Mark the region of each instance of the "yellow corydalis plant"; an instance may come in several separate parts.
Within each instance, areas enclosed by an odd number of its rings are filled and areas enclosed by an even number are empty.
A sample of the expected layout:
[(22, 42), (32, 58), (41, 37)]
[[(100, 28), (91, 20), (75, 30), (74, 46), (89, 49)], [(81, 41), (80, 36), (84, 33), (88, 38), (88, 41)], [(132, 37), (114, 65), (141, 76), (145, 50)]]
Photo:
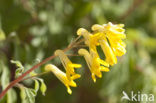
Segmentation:
[[(78, 29), (77, 34), (77, 35), (82, 36), (84, 40), (84, 44), (89, 48), (89, 51), (83, 48), (82, 48), (78, 50), (78, 54), (84, 57), (89, 68), (90, 69), (92, 78), (95, 83), (96, 81), (96, 77), (101, 78), (102, 76), (102, 71), (107, 72), (109, 71), (109, 67), (110, 65), (112, 66), (117, 63), (117, 56), (121, 56), (125, 54), (126, 52), (126, 44), (121, 40), (126, 38), (126, 35), (124, 34), (125, 30), (123, 29), (124, 25), (122, 24), (113, 24), (110, 22), (107, 24), (99, 25), (97, 24), (93, 25), (91, 29), (92, 29), (93, 32), (92, 33), (83, 28)], [(59, 57), (66, 71), (66, 73), (65, 73), (61, 71), (55, 66), (51, 64), (48, 64), (45, 68), (46, 70), (51, 71), (62, 81), (67, 88), (68, 93), (71, 94), (72, 92), (69, 86), (76, 87), (76, 83), (73, 80), (80, 78), (80, 75), (75, 73), (74, 67), (75, 68), (79, 68), (82, 66), (79, 64), (75, 64), (71, 62), (63, 50), (56, 50), (55, 53), (55, 55)], [(106, 58), (103, 61), (100, 57), (96, 48), (98, 47), (96, 46), (100, 46)]]

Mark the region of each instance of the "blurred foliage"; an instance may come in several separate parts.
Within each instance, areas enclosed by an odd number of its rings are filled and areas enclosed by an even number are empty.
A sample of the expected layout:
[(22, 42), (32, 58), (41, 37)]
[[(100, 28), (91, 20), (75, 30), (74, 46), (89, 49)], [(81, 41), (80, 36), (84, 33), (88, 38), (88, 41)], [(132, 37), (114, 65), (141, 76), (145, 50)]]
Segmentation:
[[(78, 63), (84, 63), (83, 68), (77, 71), (83, 76), (78, 81), (78, 87), (73, 89), (73, 95), (68, 95), (64, 86), (50, 73), (42, 76), (43, 79), (38, 78), (34, 83), (34, 80), (28, 80), (23, 82), (24, 87), (20, 88), (21, 90), (14, 88), (10, 89), (5, 97), (1, 102), (4, 103), (33, 103), (36, 97), (36, 103), (121, 103), (122, 91), (129, 93), (132, 91), (136, 92), (154, 94), (156, 98), (156, 0), (0, 0), (0, 93), (11, 80), (15, 79), (15, 71), (20, 71), (20, 66), (17, 66), (11, 63), (10, 60), (19, 60), (23, 66), (25, 72), (27, 70), (35, 64), (47, 57), (52, 55), (55, 49), (62, 49), (66, 47), (76, 35), (76, 31), (80, 26), (90, 30), (91, 25), (96, 24), (103, 24), (110, 21), (114, 23), (123, 23), (125, 26), (127, 37), (126, 44), (127, 42), (127, 54), (120, 58), (117, 64), (107, 73), (103, 73), (103, 78), (98, 80), (95, 85), (91, 79), (90, 74), (84, 60), (76, 57), (71, 57), (72, 61), (76, 61)], [(36, 94), (39, 88), (39, 81), (42, 83), (40, 88), (43, 94), (46, 89), (43, 78), (47, 86), (47, 90), (44, 97), (39, 91), (37, 95)], [(49, 63), (60, 65), (57, 58)], [(43, 72), (43, 68), (42, 66), (34, 72), (39, 73)], [(22, 101), (24, 98), (31, 98), (30, 101)], [(64, 69), (61, 65), (60, 68)], [(22, 99), (19, 99), (20, 95)]]

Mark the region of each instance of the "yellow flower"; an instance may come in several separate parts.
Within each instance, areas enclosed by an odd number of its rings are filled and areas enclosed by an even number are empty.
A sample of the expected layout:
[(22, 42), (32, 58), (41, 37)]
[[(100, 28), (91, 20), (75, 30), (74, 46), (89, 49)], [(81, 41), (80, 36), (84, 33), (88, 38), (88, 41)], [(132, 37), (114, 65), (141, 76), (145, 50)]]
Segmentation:
[(71, 91), (70, 86), (73, 87), (77, 87), (76, 83), (72, 80), (76, 79), (73, 77), (71, 77), (71, 80), (69, 80), (64, 72), (63, 72), (58, 68), (54, 65), (50, 64), (49, 64), (45, 66), (45, 70), (48, 71), (52, 71), (50, 72), (54, 73), (55, 76), (66, 86), (67, 90), (68, 93), (71, 94), (72, 94), (72, 89)]
[(123, 41), (122, 43), (122, 40), (114, 40), (113, 42), (113, 38), (112, 40), (109, 40), (109, 41), (111, 45), (111, 47), (114, 52), (116, 56), (121, 56), (125, 54), (126, 52), (126, 48), (125, 50), (126, 45)]
[(101, 40), (99, 41), (102, 49), (106, 57), (106, 62), (110, 64), (111, 65), (113, 65), (117, 63), (117, 59), (113, 51), (112, 50), (112, 49), (109, 45), (107, 39), (103, 40)]
[(59, 57), (66, 71), (67, 78), (70, 80), (71, 80), (71, 76), (75, 78), (80, 78), (80, 75), (75, 73), (74, 67), (75, 68), (79, 68), (82, 66), (79, 64), (75, 64), (71, 62), (65, 53), (61, 50), (56, 50), (55, 53), (56, 56), (60, 56)]
[(90, 42), (90, 37), (92, 34), (87, 31), (87, 30), (83, 28), (79, 28), (77, 31), (77, 35), (80, 35), (78, 36), (82, 35), (83, 36), (85, 40), (85, 44), (88, 45), (90, 45), (89, 40)]
[(90, 53), (85, 49), (81, 49), (78, 51), (79, 55), (85, 56), (84, 57), (90, 70), (92, 74), (92, 78), (95, 83), (96, 81), (96, 77), (95, 76), (99, 77), (100, 79), (102, 76), (101, 71), (103, 71), (108, 72), (109, 70), (108, 66), (110, 65), (108, 64), (104, 61), (100, 59), (98, 53), (94, 51), (90, 51), (92, 52)]
[(113, 25), (110, 21), (107, 25), (103, 25), (105, 29), (106, 34), (109, 40), (109, 37), (111, 37), (115, 39), (125, 39), (126, 37), (125, 33), (124, 35), (125, 30), (123, 29), (124, 25), (123, 24)]
[(125, 50), (126, 44), (121, 40), (124, 39), (126, 38), (126, 36), (124, 33), (126, 31), (123, 29), (124, 25), (123, 24), (113, 25), (113, 24), (109, 22), (108, 24), (104, 26), (106, 29), (106, 31), (107, 37), (114, 52), (116, 56), (121, 56), (126, 53), (126, 48)]
[(116, 56), (121, 56), (126, 53), (126, 48), (125, 50), (126, 44), (121, 40), (126, 38), (126, 35), (124, 34), (125, 30), (123, 29), (124, 25), (123, 24), (113, 25), (110, 21), (108, 24), (100, 25), (96, 24), (92, 26), (92, 30), (96, 33), (93, 35), (98, 35), (99, 37), (99, 42), (106, 57), (106, 62), (107, 62), (111, 65), (115, 64), (117, 63), (117, 59)]
[(77, 34), (78, 35), (82, 35), (83, 36), (85, 40), (85, 44), (89, 47), (90, 50), (96, 51), (96, 46), (99, 45), (98, 40), (99, 39), (98, 35), (93, 35), (86, 30), (87, 29), (82, 28), (78, 29)]

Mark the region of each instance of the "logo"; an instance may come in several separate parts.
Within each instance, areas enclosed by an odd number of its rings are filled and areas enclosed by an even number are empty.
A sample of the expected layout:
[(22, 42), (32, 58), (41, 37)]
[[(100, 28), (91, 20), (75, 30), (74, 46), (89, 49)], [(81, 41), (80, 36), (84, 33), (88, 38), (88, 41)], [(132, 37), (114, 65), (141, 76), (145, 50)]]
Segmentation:
[(129, 96), (124, 90), (123, 93), (122, 91), (123, 95), (121, 99), (123, 102), (123, 100), (134, 101), (140, 101), (138, 102), (142, 101), (146, 102), (144, 101), (149, 102), (155, 101), (154, 100), (154, 95), (152, 94), (142, 94), (139, 90), (138, 93), (134, 93), (132, 90)]

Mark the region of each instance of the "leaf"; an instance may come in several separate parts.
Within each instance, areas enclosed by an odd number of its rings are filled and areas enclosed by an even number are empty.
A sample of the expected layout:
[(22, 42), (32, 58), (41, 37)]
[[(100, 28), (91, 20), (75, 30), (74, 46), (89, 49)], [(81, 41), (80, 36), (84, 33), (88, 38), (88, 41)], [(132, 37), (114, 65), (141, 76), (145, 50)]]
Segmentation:
[(42, 93), (42, 95), (45, 95), (45, 93), (47, 89), (46, 85), (45, 84), (43, 79), (39, 79), (41, 83), (40, 89)]
[(2, 69), (2, 73), (1, 80), (2, 89), (4, 90), (9, 83), (9, 76), (10, 78), (9, 74), (10, 75), (8, 68), (2, 63), (1, 62), (2, 66), (1, 65)]
[(30, 87), (30, 91), (33, 96), (36, 96), (37, 94), (35, 89), (31, 89)]
[(17, 61), (11, 60), (11, 63), (16, 64), (17, 67), (20, 68), (24, 68), (21, 62), (19, 61)]
[(19, 88), (21, 89), (20, 94), (22, 101), (25, 100), (26, 97), (25, 88)]
[(39, 89), (39, 82), (37, 80), (33, 80), (35, 81), (35, 85), (34, 89), (30, 88), (26, 88), (26, 87), (21, 88), (20, 97), (21, 95), (22, 103), (35, 103), (35, 98)]
[(17, 97), (15, 90), (12, 88), (8, 91), (7, 96), (7, 103), (16, 103)]
[(34, 88), (36, 92), (36, 94), (39, 89), (39, 83), (36, 79), (35, 82), (35, 88)]
[(5, 40), (6, 36), (5, 38), (5, 34), (2, 30), (1, 28), (0, 30), (0, 41)]
[(15, 73), (15, 77), (17, 77), (21, 75), (22, 74), (21, 69), (16, 69)]
[[(2, 89), (4, 90), (8, 85), (10, 81), (10, 73), (8, 69), (4, 64), (3, 62), (0, 62), (1, 66), (0, 66), (2, 70), (1, 80), (0, 81), (1, 81)], [(7, 93), (6, 98), (4, 101), (6, 102), (4, 103), (8, 102), (6, 103), (16, 103), (17, 98), (16, 95), (16, 91), (15, 93), (14, 89), (11, 88)]]
[(21, 88), (20, 97), (21, 95), (22, 103), (35, 103), (36, 91), (34, 89), (23, 87), (25, 88)]
[(33, 89), (26, 88), (25, 91), (27, 96), (26, 97), (27, 103), (35, 103), (35, 96), (33, 91), (31, 90)]
[[(38, 78), (36, 79), (38, 80), (34, 79), (35, 83), (34, 89), (30, 88), (25, 88), (27, 87), (20, 88), (21, 90), (20, 94), (22, 101), (22, 103), (35, 103), (35, 98), (39, 89), (39, 86), (43, 95), (44, 95), (46, 90), (46, 86), (43, 80), (43, 79)], [(40, 88), (39, 81), (41, 82), (41, 86)]]
[(24, 68), (21, 62), (19, 61), (10, 60), (12, 61), (10, 62), (14, 64), (18, 67), (15, 72), (15, 77), (19, 77), (24, 71)]

